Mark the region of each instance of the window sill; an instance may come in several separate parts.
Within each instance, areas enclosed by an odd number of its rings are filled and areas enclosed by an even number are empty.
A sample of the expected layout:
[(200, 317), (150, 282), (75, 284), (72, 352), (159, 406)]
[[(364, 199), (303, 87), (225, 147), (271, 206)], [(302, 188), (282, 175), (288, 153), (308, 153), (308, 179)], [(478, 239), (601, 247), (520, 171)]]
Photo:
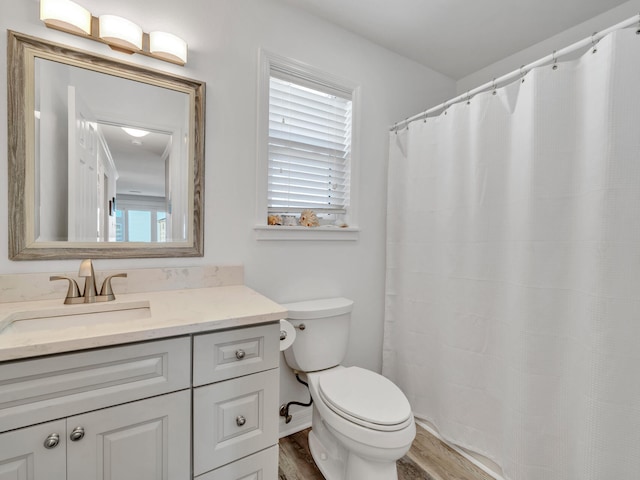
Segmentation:
[(338, 241), (358, 241), (360, 229), (356, 227), (349, 227), (343, 228), (331, 226), (310, 227), (296, 226), (276, 226), (258, 225), (254, 227), (257, 240), (265, 240), (269, 241), (274, 240), (288, 240), (311, 241), (321, 240)]

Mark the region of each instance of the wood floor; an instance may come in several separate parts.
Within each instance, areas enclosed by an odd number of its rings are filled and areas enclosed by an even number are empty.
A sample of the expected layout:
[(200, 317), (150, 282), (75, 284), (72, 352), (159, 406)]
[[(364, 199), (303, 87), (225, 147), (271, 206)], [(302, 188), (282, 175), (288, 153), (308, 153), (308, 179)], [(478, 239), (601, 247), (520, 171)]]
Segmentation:
[[(416, 438), (410, 451), (397, 463), (399, 480), (493, 480), (493, 478), (470, 462), (418, 425)], [(315, 465), (310, 453), (307, 441), (308, 429), (280, 439), (279, 474), (279, 480), (325, 480)]]

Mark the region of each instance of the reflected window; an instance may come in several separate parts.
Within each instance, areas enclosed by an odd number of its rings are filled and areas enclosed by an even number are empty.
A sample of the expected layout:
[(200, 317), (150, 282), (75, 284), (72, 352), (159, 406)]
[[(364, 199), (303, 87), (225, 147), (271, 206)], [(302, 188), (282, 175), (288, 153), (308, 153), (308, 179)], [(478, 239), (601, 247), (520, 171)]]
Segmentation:
[(121, 242), (167, 242), (167, 212), (150, 209), (144, 210), (123, 208), (116, 211), (116, 241)]

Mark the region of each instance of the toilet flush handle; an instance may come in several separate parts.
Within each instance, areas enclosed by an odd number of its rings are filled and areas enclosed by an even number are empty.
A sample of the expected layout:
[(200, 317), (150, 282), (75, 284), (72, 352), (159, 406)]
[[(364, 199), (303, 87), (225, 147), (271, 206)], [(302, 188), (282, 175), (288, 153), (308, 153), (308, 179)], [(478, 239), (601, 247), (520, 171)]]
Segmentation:
[[(287, 337), (287, 333), (285, 330), (281, 330), (280, 333), (280, 339), (281, 341), (286, 339)], [(306, 328), (305, 324), (301, 324), (299, 325), (294, 325), (294, 328), (302, 331), (306, 329)]]

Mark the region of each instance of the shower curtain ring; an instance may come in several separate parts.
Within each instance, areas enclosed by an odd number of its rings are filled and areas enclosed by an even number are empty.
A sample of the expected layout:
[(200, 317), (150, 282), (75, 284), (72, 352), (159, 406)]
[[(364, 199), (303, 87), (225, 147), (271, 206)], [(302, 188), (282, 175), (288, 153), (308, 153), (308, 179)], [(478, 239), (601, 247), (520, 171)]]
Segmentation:
[(555, 49), (552, 54), (553, 58), (553, 64), (552, 68), (553, 70), (557, 70), (558, 67), (557, 62), (557, 55), (556, 57), (557, 52)]
[[(638, 28), (636, 32), (637, 35), (640, 35), (640, 18), (639, 19), (638, 24)], [(637, 15), (640, 17), (640, 13)]]
[(496, 79), (494, 78), (492, 82), (492, 94), (494, 95), (498, 94), (497, 93), (496, 89), (497, 91)]
[(471, 101), (471, 98), (469, 92), (467, 92), (467, 100), (466, 104), (469, 105), (470, 105)]
[(596, 36), (598, 32), (594, 32), (591, 37), (592, 49), (592, 53), (596, 53), (597, 51), (597, 49), (596, 44), (598, 43), (598, 39), (597, 41)]
[(527, 73), (527, 72), (525, 69), (525, 65), (523, 65), (520, 67), (520, 71), (521, 83), (524, 83), (525, 79), (526, 78), (524, 78)]

